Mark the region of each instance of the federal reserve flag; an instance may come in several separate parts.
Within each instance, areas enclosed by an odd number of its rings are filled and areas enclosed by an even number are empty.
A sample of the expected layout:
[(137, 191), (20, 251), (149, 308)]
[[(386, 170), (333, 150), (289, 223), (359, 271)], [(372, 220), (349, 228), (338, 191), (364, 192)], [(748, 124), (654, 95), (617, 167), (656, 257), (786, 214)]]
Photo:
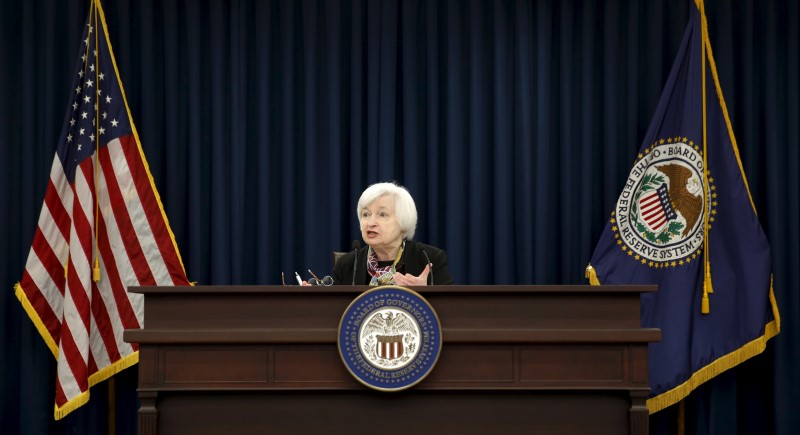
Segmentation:
[(759, 222), (746, 180), (720, 86), (706, 30), (703, 3), (691, 4), (690, 20), (652, 120), (634, 163), (592, 257), (587, 276), (593, 284), (658, 284), (659, 292), (642, 296), (642, 327), (662, 329), (662, 342), (649, 344), (649, 380), (651, 396), (646, 405), (652, 413), (678, 402), (705, 381), (763, 351), (768, 340), (780, 332), (780, 319), (772, 288), (770, 247)]
[(99, 0), (94, 0), (83, 36), (68, 109), (52, 166), (41, 212), (22, 278), (16, 286), (16, 295), (57, 360), (55, 395), (55, 418), (59, 419), (89, 400), (89, 387), (138, 362), (138, 344), (123, 342), (123, 330), (142, 328), (144, 319), (142, 295), (128, 294), (127, 287), (133, 285), (189, 285), (188, 281), (158, 194), (152, 180), (125, 98), (124, 90), (120, 82)]

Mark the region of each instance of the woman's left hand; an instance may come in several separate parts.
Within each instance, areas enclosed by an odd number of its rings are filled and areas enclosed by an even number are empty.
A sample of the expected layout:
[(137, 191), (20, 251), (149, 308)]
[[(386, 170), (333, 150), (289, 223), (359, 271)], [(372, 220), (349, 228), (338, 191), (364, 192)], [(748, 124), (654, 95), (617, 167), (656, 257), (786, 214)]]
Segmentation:
[(411, 274), (395, 273), (393, 277), (396, 284), (406, 286), (423, 286), (427, 285), (431, 266), (429, 263), (418, 277)]

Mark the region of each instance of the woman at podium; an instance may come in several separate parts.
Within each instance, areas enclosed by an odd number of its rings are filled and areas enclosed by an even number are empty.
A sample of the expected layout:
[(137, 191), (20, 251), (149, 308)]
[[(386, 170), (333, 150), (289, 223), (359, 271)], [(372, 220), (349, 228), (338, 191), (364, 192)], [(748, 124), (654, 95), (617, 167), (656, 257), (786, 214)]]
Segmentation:
[(447, 268), (447, 257), (445, 251), (430, 245), (420, 243), (413, 240), (417, 222), (417, 212), (414, 200), (405, 188), (394, 183), (384, 183), (371, 184), (361, 195), (357, 205), (357, 214), (360, 225), (361, 235), (367, 246), (359, 248), (356, 241), (354, 250), (345, 255), (336, 262), (333, 276), (334, 284), (367, 285), (373, 286), (384, 285), (415, 286), (453, 284), (453, 279)]

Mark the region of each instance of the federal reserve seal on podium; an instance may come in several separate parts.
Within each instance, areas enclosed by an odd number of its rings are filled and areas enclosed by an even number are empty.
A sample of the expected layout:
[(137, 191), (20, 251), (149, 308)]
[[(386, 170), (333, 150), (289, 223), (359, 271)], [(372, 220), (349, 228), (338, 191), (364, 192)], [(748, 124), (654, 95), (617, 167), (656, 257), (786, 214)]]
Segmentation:
[(368, 291), (358, 296), (346, 309), (339, 324), (338, 337), (339, 353), (346, 368), (360, 383), (378, 391), (400, 391), (411, 387), (422, 381), (433, 369), (440, 355), (442, 343), (440, 322), (432, 306), (418, 293), (400, 286), (381, 286)]

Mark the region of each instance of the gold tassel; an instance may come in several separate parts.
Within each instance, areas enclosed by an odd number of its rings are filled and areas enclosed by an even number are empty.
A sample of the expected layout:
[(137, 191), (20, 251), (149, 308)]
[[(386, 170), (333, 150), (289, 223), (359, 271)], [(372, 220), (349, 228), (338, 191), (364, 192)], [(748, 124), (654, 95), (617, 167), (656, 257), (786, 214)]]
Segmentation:
[(706, 262), (705, 267), (706, 272), (704, 281), (703, 286), (703, 296), (701, 306), (701, 314), (710, 314), (710, 307), (708, 295), (713, 293), (713, 289), (712, 285), (710, 269), (710, 263)]
[(93, 278), (94, 282), (99, 282), (100, 280), (100, 271), (99, 258), (95, 258), (95, 263), (93, 269)]
[(588, 265), (585, 271), (585, 276), (589, 281), (591, 285), (593, 285), (597, 286), (601, 285), (598, 278), (597, 277), (595, 270), (591, 265)]

